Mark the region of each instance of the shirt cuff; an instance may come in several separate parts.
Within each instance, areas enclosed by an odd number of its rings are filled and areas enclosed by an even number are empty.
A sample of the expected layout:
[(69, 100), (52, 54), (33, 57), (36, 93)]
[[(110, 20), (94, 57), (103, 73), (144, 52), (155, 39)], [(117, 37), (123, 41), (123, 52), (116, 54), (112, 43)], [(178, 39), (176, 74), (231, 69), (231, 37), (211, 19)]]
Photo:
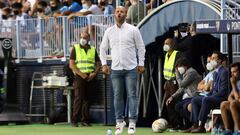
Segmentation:
[(139, 62), (138, 66), (144, 66), (144, 62)]
[(107, 65), (107, 62), (106, 61), (102, 61), (102, 65)]

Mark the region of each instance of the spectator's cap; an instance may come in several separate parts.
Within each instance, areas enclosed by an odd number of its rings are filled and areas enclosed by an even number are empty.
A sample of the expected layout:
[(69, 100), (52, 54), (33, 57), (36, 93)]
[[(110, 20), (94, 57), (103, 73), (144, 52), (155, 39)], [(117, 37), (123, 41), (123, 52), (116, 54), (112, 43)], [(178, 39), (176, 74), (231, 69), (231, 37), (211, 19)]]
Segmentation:
[(187, 32), (188, 29), (190, 25), (189, 23), (179, 23), (178, 26), (179, 32)]
[(48, 6), (47, 2), (43, 1), (41, 1), (37, 4), (37, 8), (44, 8)]
[(13, 4), (12, 7), (14, 9), (20, 9), (24, 6), (20, 3), (17, 2)]
[(5, 3), (1, 1), (0, 2), (0, 9), (4, 9), (2, 8), (6, 7)]
[(6, 7), (2, 9), (2, 12), (5, 12), (7, 14), (11, 14), (12, 11), (10, 7)]

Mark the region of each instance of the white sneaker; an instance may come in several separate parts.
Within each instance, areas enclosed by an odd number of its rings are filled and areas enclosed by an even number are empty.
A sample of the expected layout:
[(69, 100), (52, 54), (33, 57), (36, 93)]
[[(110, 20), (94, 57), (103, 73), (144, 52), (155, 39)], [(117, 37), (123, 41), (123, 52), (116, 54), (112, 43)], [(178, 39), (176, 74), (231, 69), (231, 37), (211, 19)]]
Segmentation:
[(136, 131), (136, 124), (131, 122), (130, 124), (129, 122), (128, 133), (129, 135), (133, 135)]
[(124, 126), (125, 128), (126, 122), (124, 120), (123, 122), (117, 123), (115, 131), (115, 135), (119, 135), (122, 134), (123, 130)]

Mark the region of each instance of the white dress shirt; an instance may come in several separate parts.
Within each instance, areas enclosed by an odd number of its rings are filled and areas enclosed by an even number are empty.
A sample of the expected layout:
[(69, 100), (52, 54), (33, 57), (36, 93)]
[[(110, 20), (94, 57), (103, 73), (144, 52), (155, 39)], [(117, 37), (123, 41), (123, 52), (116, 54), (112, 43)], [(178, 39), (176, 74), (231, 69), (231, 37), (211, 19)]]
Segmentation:
[(145, 52), (145, 46), (142, 39), (140, 32), (138, 28), (125, 22), (120, 28), (115, 24), (115, 25), (111, 27), (106, 30), (101, 44), (100, 47), (100, 57), (102, 64), (102, 65), (106, 65), (107, 56), (107, 52), (110, 47), (112, 62), (112, 67), (110, 67), (114, 70), (129, 70), (133, 69), (137, 66), (144, 66)]

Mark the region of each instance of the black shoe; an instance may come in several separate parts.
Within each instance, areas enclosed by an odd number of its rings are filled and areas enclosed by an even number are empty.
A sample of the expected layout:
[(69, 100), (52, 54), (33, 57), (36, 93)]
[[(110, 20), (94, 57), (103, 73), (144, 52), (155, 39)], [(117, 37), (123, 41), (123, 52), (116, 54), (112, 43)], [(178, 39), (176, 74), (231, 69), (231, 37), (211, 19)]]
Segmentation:
[(191, 131), (199, 127), (197, 126), (199, 125), (195, 125), (194, 123), (194, 125), (187, 129), (182, 131), (184, 133), (191, 133)]
[(181, 127), (182, 126), (178, 125), (172, 129), (176, 131), (181, 129)]
[(197, 128), (192, 130), (191, 133), (206, 133), (206, 129), (202, 126), (200, 126)]
[(72, 123), (72, 127), (78, 127), (78, 123), (74, 122)]
[(91, 124), (86, 122), (81, 122), (81, 126), (91, 126)]

